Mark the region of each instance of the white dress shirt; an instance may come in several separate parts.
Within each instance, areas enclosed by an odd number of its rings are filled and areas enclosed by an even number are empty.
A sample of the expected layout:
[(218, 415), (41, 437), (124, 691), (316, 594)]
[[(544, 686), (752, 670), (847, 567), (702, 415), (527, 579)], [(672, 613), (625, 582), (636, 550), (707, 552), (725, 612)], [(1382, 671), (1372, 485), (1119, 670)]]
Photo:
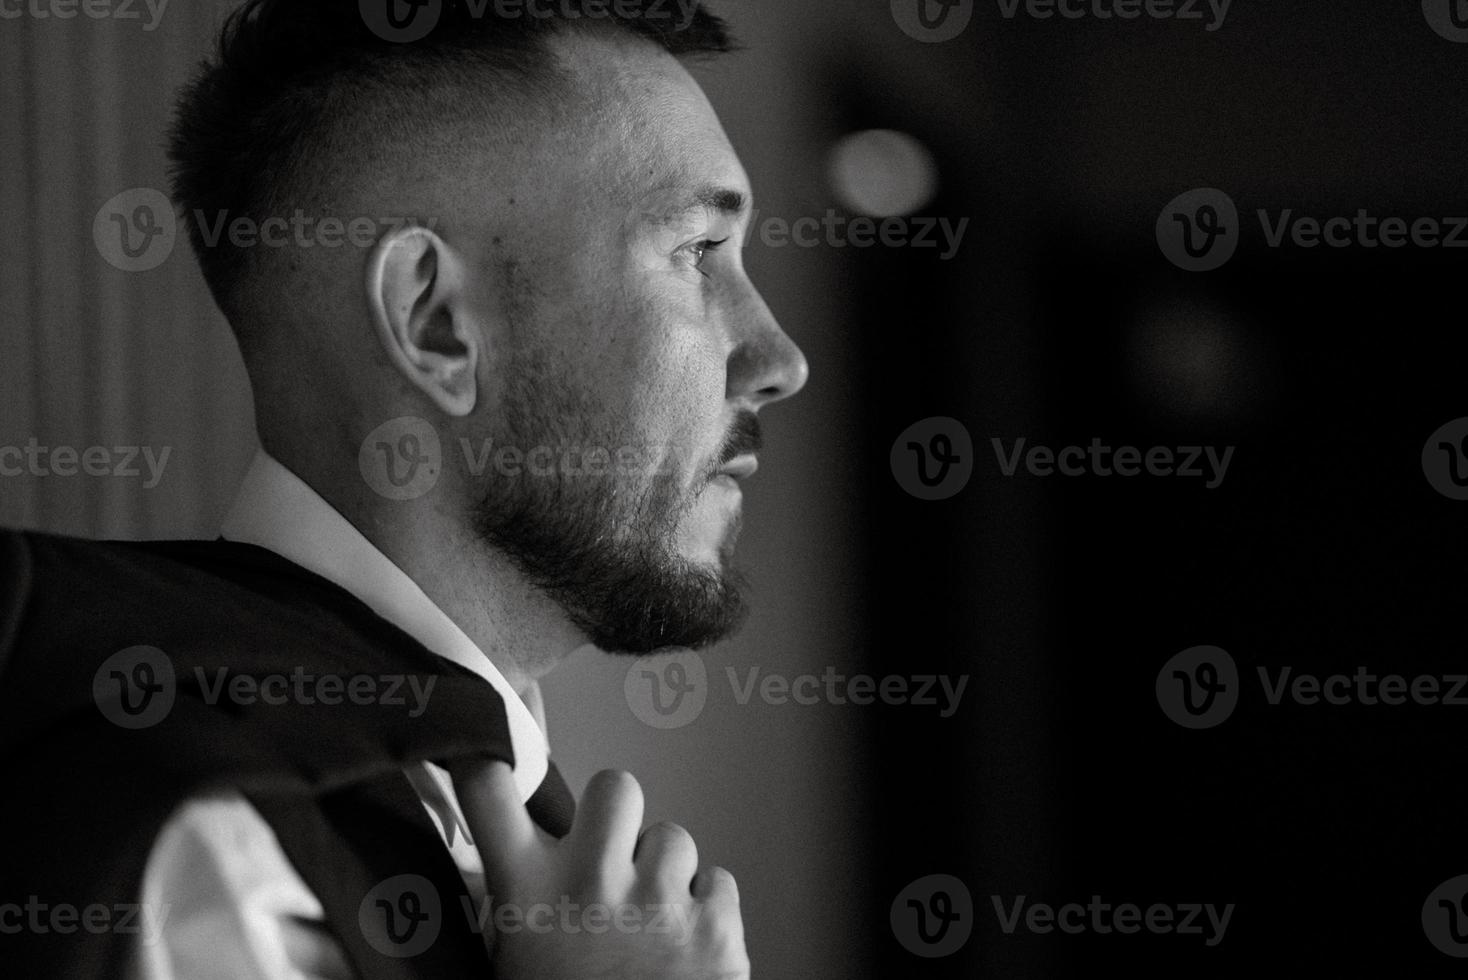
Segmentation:
[[(341, 948), (325, 925), (323, 907), (284, 855), (271, 827), (239, 792), (226, 790), (187, 800), (171, 815), (154, 843), (144, 874), (141, 917), (148, 925), (134, 942), (133, 980), (279, 980), (352, 978), (353, 973)], [(504, 701), (515, 759), (514, 778), (523, 802), (535, 792), (547, 772), (549, 752), (539, 688), (532, 684), (523, 701), (484, 653), (442, 612), (412, 580), (319, 495), (283, 465), (261, 451), (255, 457), (220, 533), (228, 540), (262, 546), (340, 586), (435, 653), (483, 677)], [(445, 770), (427, 762), (405, 769), (477, 902), (483, 898), (483, 868)]]

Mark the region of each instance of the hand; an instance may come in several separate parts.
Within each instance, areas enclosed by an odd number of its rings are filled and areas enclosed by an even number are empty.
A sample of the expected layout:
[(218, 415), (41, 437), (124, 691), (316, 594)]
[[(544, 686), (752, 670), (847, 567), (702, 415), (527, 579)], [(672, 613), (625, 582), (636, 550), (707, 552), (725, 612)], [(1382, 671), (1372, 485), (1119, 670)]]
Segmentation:
[(642, 790), (630, 773), (608, 770), (596, 774), (588, 785), (568, 837), (558, 841), (535, 826), (520, 799), (508, 765), (498, 761), (461, 763), (452, 769), (457, 795), (483, 863), (492, 909), (484, 933), (498, 977), (515, 980), (748, 980), (750, 974), (736, 884), (730, 872), (714, 867), (699, 871), (696, 844), (685, 830), (671, 823), (656, 824), (639, 833), (644, 807)]

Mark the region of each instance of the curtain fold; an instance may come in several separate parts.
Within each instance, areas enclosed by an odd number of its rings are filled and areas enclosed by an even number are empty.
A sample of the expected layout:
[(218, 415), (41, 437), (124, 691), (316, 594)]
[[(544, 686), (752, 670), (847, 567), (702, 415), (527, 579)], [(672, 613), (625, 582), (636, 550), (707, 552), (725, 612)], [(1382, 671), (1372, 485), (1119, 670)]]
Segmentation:
[[(172, 249), (152, 268), (128, 272), (109, 261), (106, 239), (124, 230), (102, 208), (125, 192), (142, 188), (168, 195), (165, 133), (175, 91), (189, 76), (232, 3), (191, 2), (166, 4), (153, 30), (146, 4), (131, 5), (139, 19), (35, 17), (28, 5), (0, 26), (0, 291), (0, 524), (99, 537), (175, 537), (211, 535), (255, 443), (248, 385), (225, 321), (212, 304), (180, 228)], [(123, 220), (133, 218), (125, 198)]]

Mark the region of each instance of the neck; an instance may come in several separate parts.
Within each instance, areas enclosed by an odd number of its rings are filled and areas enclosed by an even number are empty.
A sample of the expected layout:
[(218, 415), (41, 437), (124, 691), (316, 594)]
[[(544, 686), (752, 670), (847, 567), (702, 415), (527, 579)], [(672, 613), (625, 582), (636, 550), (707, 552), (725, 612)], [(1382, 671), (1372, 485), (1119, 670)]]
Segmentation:
[(522, 697), (542, 678), (586, 642), (557, 605), (529, 582), (508, 560), (480, 540), (467, 519), (466, 495), (454, 492), (448, 472), (430, 494), (413, 501), (389, 501), (372, 492), (355, 472), (342, 479), (324, 469), (319, 454), (298, 454), (291, 458), (277, 457), (327, 501), (422, 590), (435, 605), (464, 632)]
[(376, 546), (402, 569), (496, 666), (515, 690), (523, 696), (533, 683), (545, 676), (585, 642), (566, 620), (559, 607), (526, 581), (508, 561), (481, 542), (469, 527), (452, 525), (431, 519), (441, 516), (425, 506), (418, 521), (384, 520), (379, 513), (359, 522), (355, 515), (347, 515)]

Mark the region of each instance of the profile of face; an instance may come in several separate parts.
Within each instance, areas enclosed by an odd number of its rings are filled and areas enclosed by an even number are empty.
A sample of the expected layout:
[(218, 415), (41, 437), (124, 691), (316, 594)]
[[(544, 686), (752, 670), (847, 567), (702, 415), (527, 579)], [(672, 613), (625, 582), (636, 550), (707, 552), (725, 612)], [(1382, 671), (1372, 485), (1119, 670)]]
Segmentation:
[(808, 374), (805, 357), (777, 323), (744, 271), (740, 250), (753, 201), (748, 178), (702, 89), (678, 60), (642, 39), (567, 31), (553, 41), (573, 75), (575, 96), (562, 119), (539, 127), (521, 178), (497, 192), (493, 206), (467, 209), (471, 277), (487, 285), (469, 294), (484, 329), (476, 382), (483, 397), (475, 410), (496, 449), (512, 447), (528, 465), (486, 468), (474, 480), (471, 525), (483, 543), (505, 555), (531, 583), (553, 598), (576, 628), (603, 651), (635, 654), (710, 644), (735, 630), (745, 611), (742, 579), (730, 564), (741, 523), (741, 481), (757, 468), (761, 407), (799, 391)]

